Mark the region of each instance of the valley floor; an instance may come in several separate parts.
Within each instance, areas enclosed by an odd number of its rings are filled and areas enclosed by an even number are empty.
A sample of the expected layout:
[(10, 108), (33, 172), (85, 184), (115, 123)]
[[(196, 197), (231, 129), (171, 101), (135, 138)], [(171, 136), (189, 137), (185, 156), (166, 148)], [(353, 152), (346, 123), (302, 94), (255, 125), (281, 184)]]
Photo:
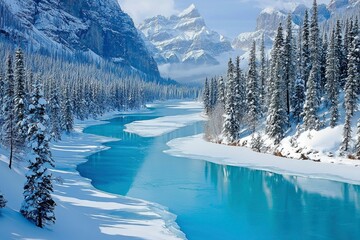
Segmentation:
[[(115, 140), (98, 136), (86, 134), (82, 132), (85, 127), (98, 124), (102, 124), (106, 122), (95, 120), (91, 120), (83, 122), (76, 122), (74, 133), (69, 136), (64, 135), (61, 141), (52, 144), (53, 156), (57, 165), (53, 172), (54, 177), (62, 179), (63, 183), (54, 183), (54, 198), (57, 203), (56, 212), (57, 219), (56, 224), (42, 229), (38, 228), (21, 216), (19, 211), (23, 197), (22, 195), (26, 162), (17, 162), (12, 171), (7, 167), (8, 160), (3, 149), (0, 150), (0, 188), (8, 202), (7, 208), (0, 210), (0, 239), (50, 239), (54, 240), (73, 239), (152, 239), (156, 240), (165, 239), (184, 239), (185, 237), (175, 222), (176, 217), (167, 211), (167, 209), (157, 204), (102, 192), (94, 188), (89, 180), (80, 176), (75, 167), (80, 163), (86, 161), (86, 157), (94, 153), (105, 149), (102, 143)], [(103, 119), (110, 119), (117, 114), (113, 113), (103, 117)]]

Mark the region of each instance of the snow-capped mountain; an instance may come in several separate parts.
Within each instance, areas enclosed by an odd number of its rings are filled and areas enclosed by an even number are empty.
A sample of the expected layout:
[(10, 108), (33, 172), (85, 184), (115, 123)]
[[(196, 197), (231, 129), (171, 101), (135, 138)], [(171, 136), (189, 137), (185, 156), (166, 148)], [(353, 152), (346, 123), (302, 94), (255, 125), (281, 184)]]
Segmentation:
[(53, 52), (59, 51), (69, 53), (84, 53), (94, 58), (103, 58), (128, 67), (136, 69), (148, 74), (159, 76), (158, 68), (156, 63), (148, 51), (145, 44), (134, 25), (132, 19), (125, 13), (121, 9), (116, 0), (64, 0), (60, 1), (56, 0), (0, 0), (0, 37), (5, 37), (11, 40), (31, 48)]
[(196, 8), (193, 4), (178, 15), (174, 15), (168, 18), (163, 16), (158, 16), (145, 20), (138, 28), (143, 33), (144, 37), (148, 42), (148, 46), (152, 51), (156, 60), (159, 64), (171, 63), (169, 64), (180, 63), (198, 65), (208, 64), (209, 65), (214, 65), (218, 64), (218, 60), (216, 59), (220, 54), (232, 51), (231, 42), (217, 32), (211, 30), (207, 27), (203, 18)]
[[(271, 8), (267, 8), (262, 11), (257, 18), (257, 25), (254, 32), (248, 32), (239, 34), (232, 43), (232, 46), (236, 49), (240, 49), (248, 52), (254, 39), (259, 45), (264, 34), (265, 39), (265, 43), (267, 47), (271, 47), (279, 23), (286, 24), (286, 21), (289, 11), (292, 15), (292, 19), (295, 29), (302, 25), (306, 9), (311, 13), (311, 9), (302, 4), (296, 4), (291, 11), (282, 9)], [(360, 0), (332, 0), (328, 5), (322, 4), (318, 4), (318, 14), (320, 23), (325, 23), (334, 19), (341, 13), (343, 16), (360, 15)]]

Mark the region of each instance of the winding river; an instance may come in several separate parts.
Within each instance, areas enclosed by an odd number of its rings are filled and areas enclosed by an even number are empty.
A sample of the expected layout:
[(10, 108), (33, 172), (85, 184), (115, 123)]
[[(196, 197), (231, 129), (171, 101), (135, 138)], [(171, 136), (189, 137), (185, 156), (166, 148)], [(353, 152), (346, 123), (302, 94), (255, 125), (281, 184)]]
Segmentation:
[(89, 156), (87, 162), (77, 167), (81, 175), (91, 179), (94, 186), (103, 191), (152, 201), (168, 207), (170, 211), (178, 216), (177, 223), (189, 240), (262, 239), (291, 240), (298, 239), (360, 239), (360, 186), (331, 181), (279, 175), (268, 172), (220, 165), (191, 159), (174, 157), (162, 152), (168, 148), (167, 142), (173, 139), (198, 134), (203, 131), (203, 122), (197, 122), (158, 137), (143, 137), (124, 131), (124, 125), (139, 120), (148, 120), (164, 116), (171, 116), (195, 113), (201, 110), (196, 109), (173, 108), (174, 103), (165, 103), (154, 105), (148, 113), (124, 114), (110, 120), (107, 124), (88, 127), (84, 132), (122, 139), (105, 145), (110, 149)]

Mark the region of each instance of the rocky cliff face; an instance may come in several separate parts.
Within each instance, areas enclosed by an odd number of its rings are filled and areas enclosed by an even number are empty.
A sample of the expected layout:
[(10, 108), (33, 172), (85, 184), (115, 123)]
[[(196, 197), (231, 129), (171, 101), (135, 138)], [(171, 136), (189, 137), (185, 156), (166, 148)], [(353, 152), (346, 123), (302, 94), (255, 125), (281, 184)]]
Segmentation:
[(139, 27), (145, 38), (156, 57), (156, 61), (160, 64), (169, 63), (181, 63), (197, 65), (209, 64), (214, 65), (218, 64), (216, 57), (221, 54), (227, 52), (232, 51), (231, 43), (218, 33), (209, 29), (206, 25), (204, 20), (194, 5), (191, 6), (178, 15), (175, 15), (168, 18), (160, 16), (145, 20)]
[(127, 66), (137, 69), (145, 73), (153, 75), (159, 75), (157, 64), (151, 56), (146, 47), (144, 42), (138, 33), (131, 18), (125, 13), (121, 9), (116, 0), (8, 0), (0, 0), (0, 5), (3, 11), (8, 11), (7, 15), (7, 19), (0, 20), (1, 33), (12, 37), (17, 41), (21, 40), (33, 48), (38, 49), (42, 48), (51, 51), (55, 51), (59, 49), (69, 52), (83, 52), (95, 58), (99, 57)]

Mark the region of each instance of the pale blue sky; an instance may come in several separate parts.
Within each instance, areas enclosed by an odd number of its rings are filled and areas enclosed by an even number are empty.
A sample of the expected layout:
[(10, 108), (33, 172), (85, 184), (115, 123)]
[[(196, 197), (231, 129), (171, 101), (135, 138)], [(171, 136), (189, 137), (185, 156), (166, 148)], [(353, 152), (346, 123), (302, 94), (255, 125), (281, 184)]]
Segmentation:
[[(233, 38), (242, 32), (251, 31), (255, 29), (257, 16), (264, 7), (276, 7), (286, 9), (290, 8), (296, 3), (303, 3), (311, 7), (313, 0), (118, 0), (120, 5), (134, 20), (136, 24), (140, 23), (146, 18), (152, 17), (160, 14), (166, 16), (179, 13), (182, 10), (194, 3), (210, 28), (228, 37)], [(331, 0), (318, 0), (318, 3), (327, 3)]]

